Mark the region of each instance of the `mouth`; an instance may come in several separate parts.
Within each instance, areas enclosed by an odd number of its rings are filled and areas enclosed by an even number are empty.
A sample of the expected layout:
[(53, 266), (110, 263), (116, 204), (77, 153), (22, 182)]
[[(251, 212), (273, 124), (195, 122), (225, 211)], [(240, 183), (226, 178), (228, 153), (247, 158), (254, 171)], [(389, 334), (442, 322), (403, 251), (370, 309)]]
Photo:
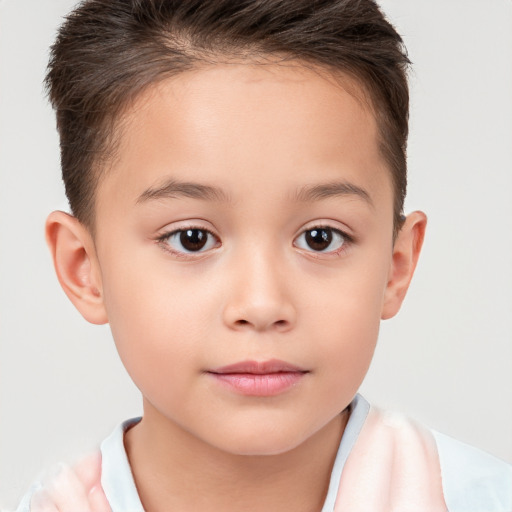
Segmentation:
[(272, 396), (280, 394), (296, 386), (310, 371), (280, 360), (269, 360), (260, 362), (256, 361), (245, 361), (217, 368), (206, 372), (218, 383), (237, 393), (249, 396)]

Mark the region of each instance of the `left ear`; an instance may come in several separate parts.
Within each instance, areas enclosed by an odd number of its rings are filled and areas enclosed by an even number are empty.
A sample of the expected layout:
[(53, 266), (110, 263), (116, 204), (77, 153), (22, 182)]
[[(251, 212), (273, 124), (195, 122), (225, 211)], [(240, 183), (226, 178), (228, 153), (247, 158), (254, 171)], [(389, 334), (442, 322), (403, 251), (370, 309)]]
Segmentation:
[(420, 253), (424, 238), (427, 221), (426, 215), (422, 212), (416, 211), (408, 215), (394, 243), (392, 259), (388, 282), (386, 287), (381, 315), (381, 319), (387, 319), (395, 316), (398, 312), (404, 299), (414, 272)]

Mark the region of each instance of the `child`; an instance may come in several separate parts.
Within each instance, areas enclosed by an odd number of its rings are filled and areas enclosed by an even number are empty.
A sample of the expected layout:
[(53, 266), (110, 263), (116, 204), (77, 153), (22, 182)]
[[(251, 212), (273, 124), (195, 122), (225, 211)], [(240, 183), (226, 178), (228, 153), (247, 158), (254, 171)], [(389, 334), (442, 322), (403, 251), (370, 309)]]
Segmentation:
[(507, 464), (399, 417), (374, 410), (357, 392), (369, 366), (377, 338), (380, 320), (394, 316), (400, 308), (419, 256), (427, 219), (420, 211), (403, 218), (408, 97), (405, 73), (408, 62), (400, 39), (372, 1), (114, 1), (87, 1), (68, 18), (54, 47), (48, 77), (49, 94), (56, 109), (61, 142), (63, 174), (73, 216), (54, 211), (47, 220), (47, 236), (61, 285), (75, 306), (90, 323), (109, 323), (122, 361), (144, 397), (144, 418), (125, 421), (102, 445), (101, 451), (28, 495), (19, 510), (157, 511), (162, 510), (275, 510), (320, 511), (395, 510), (506, 511), (512, 508), (512, 470)]

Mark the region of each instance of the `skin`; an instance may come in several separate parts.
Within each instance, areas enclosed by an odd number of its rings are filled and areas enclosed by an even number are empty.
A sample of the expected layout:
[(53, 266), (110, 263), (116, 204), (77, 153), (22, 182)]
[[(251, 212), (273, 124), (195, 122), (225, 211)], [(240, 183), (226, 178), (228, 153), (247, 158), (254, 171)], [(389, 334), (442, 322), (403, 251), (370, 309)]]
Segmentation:
[[(347, 87), (341, 87), (326, 75), (298, 65), (236, 63), (211, 66), (161, 82), (144, 92), (125, 115), (117, 157), (97, 188), (95, 235), (69, 215), (55, 211), (47, 221), (47, 236), (61, 285), (87, 321), (99, 324), (109, 322), (120, 357), (144, 398), (144, 419), (125, 435), (125, 445), (146, 512), (169, 510), (321, 511), (336, 451), (347, 420), (346, 409), (365, 376), (374, 351), (381, 319), (397, 314), (416, 265), (427, 220), (421, 212), (410, 214), (393, 244), (393, 193), (390, 176), (378, 147), (376, 119), (358, 86), (346, 78)], [(239, 361), (279, 359), (305, 370), (298, 383), (275, 397), (245, 396), (219, 384), (209, 371)], [(193, 228), (211, 231), (205, 251), (185, 253), (178, 236), (168, 237), (169, 233)], [(334, 241), (323, 253), (308, 246), (306, 236), (314, 227), (333, 229)], [(183, 182), (215, 188), (215, 194), (195, 187), (175, 186)]]

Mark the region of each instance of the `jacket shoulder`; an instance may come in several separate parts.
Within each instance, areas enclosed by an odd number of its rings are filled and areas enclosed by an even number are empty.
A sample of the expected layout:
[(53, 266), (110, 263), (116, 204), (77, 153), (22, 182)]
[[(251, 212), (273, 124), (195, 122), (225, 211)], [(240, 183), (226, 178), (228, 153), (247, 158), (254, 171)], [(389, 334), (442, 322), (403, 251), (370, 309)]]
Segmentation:
[(437, 445), (440, 463), (444, 496), (449, 512), (512, 512), (512, 465), (485, 452), (436, 431), (431, 430)]

